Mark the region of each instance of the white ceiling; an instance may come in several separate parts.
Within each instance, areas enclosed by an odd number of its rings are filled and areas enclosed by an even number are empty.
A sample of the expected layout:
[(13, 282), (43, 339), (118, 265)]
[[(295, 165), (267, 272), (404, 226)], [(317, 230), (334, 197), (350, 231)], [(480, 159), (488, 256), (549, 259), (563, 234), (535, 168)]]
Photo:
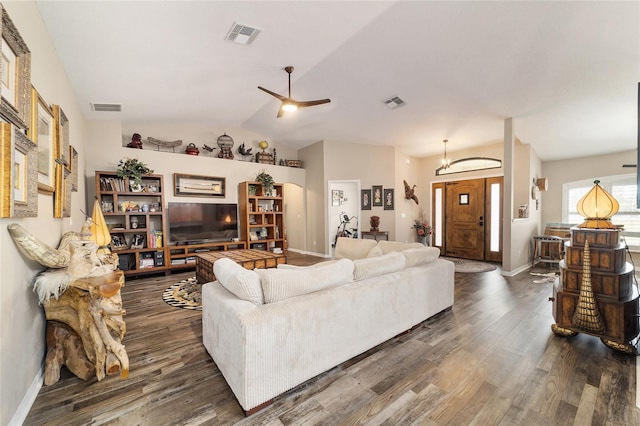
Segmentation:
[[(640, 77), (640, 2), (426, 2), (196, 1), (92, 1), (80, 2), (38, 1), (38, 5), (87, 119), (118, 119), (125, 123), (213, 123), (219, 126), (244, 128), (276, 142), (299, 148), (320, 140), (396, 146), (404, 152), (420, 157), (442, 153), (444, 139), (448, 139), (448, 152), (502, 141), (504, 118), (513, 117), (519, 140), (532, 145), (543, 161), (635, 149), (637, 137), (637, 100)], [(293, 65), (292, 97), (298, 100), (330, 98), (332, 103), (306, 108), (276, 120), (279, 101), (256, 88), (260, 85), (286, 96), (287, 87), (286, 65)], [(263, 29), (252, 45), (243, 45), (223, 40), (234, 22)], [(92, 112), (90, 102), (122, 103), (121, 113)], [(382, 101), (397, 94), (407, 104), (392, 111)]]

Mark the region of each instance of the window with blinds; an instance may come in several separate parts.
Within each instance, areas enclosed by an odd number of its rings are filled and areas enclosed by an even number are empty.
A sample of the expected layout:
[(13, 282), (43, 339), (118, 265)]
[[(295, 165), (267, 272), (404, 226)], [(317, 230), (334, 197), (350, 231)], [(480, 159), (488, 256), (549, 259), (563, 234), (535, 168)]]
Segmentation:
[[(640, 209), (636, 208), (636, 197), (637, 187), (635, 174), (627, 174), (623, 175), (611, 176), (599, 178), (601, 187), (609, 192), (618, 202), (620, 207), (618, 213), (611, 218), (614, 225), (624, 225), (624, 230), (622, 234), (628, 245), (631, 249), (640, 250)], [(563, 184), (563, 222), (576, 225), (581, 223), (584, 219), (578, 214), (576, 206), (579, 200), (593, 187), (595, 178), (593, 179), (572, 182)]]

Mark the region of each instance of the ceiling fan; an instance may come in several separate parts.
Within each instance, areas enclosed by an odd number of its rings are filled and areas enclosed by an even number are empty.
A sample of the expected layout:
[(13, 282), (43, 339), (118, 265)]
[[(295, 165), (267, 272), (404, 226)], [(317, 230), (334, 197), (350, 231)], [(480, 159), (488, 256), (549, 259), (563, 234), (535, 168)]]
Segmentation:
[(307, 101), (297, 101), (291, 98), (291, 74), (294, 70), (294, 66), (287, 66), (283, 69), (288, 73), (289, 85), (288, 97), (283, 96), (260, 86), (257, 88), (275, 97), (282, 102), (281, 106), (278, 111), (277, 118), (279, 118), (286, 112), (291, 112), (295, 111), (299, 108), (308, 107), (322, 104), (329, 103), (330, 99), (326, 99)]

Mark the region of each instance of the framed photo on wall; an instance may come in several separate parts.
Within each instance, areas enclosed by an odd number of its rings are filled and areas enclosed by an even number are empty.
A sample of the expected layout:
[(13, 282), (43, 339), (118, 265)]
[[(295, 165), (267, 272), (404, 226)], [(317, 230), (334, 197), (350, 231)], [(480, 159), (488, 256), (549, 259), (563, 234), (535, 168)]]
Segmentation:
[(31, 125), (28, 131), (28, 136), (37, 146), (37, 157), (38, 189), (40, 193), (53, 194), (55, 187), (55, 158), (54, 119), (52, 110), (35, 88), (32, 87), (31, 100)]
[(386, 188), (388, 189), (384, 189), (384, 210), (394, 210), (394, 189), (390, 188), (392, 189)]
[(371, 189), (363, 189), (365, 190), (361, 190), (361, 210), (371, 210), (371, 199), (372, 193)]
[(340, 191), (338, 190), (332, 190), (331, 197), (332, 195), (332, 206), (339, 206), (340, 204)]
[(383, 206), (383, 194), (382, 185), (374, 185), (376, 186), (372, 186), (372, 206), (377, 207)]

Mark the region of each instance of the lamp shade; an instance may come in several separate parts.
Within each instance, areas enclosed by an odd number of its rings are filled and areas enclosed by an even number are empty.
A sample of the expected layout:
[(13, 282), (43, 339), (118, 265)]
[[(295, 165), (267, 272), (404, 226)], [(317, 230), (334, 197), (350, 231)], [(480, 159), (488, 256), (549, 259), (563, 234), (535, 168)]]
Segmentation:
[(596, 180), (592, 189), (580, 199), (577, 205), (577, 212), (586, 219), (579, 227), (582, 228), (593, 228), (598, 229), (603, 228), (608, 229), (616, 227), (611, 223), (610, 218), (618, 212), (619, 208), (619, 204), (616, 199), (599, 185), (600, 180)]

